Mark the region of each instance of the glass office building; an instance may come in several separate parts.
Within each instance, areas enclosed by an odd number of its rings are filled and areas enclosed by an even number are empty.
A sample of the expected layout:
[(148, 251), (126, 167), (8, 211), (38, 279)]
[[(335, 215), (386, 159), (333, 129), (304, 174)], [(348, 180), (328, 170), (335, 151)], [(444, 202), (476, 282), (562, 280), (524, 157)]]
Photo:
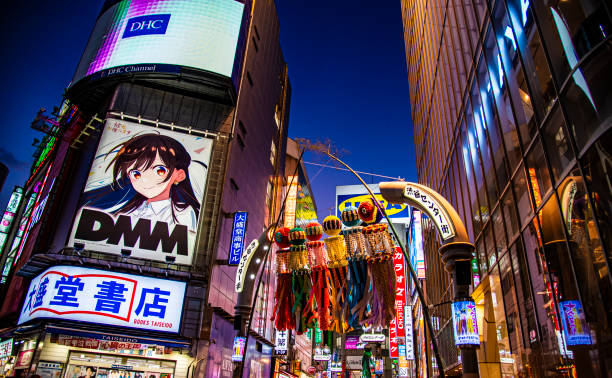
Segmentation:
[[(462, 0), (401, 0), (419, 182), (431, 186), (447, 198), (459, 212), (475, 245), (472, 298), (477, 302), (481, 343), (478, 353), (480, 376), (563, 376), (612, 377), (612, 177), (612, 5), (606, 0)], [(431, 224), (423, 220), (427, 276), (423, 283), (432, 305), (452, 299), (452, 287), (437, 254), (439, 244)], [(460, 363), (452, 338), (449, 304), (435, 306), (432, 314), (440, 326), (435, 327), (447, 373), (460, 371)], [(430, 348), (414, 348), (425, 352), (417, 361), (428, 361), (426, 369), (435, 374)]]

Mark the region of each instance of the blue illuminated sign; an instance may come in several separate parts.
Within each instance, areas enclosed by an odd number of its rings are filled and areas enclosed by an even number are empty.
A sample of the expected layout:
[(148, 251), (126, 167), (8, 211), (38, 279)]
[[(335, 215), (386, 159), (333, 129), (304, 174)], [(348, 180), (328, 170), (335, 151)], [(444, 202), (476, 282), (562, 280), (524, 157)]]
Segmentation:
[(231, 241), (228, 262), (229, 265), (235, 265), (239, 264), (242, 255), (244, 244), (244, 239), (246, 236), (247, 216), (247, 212), (235, 212), (234, 216)]
[(156, 15), (148, 15), (130, 18), (127, 22), (125, 30), (122, 38), (127, 38), (137, 36), (155, 34), (165, 34), (167, 29), (171, 14), (158, 14)]

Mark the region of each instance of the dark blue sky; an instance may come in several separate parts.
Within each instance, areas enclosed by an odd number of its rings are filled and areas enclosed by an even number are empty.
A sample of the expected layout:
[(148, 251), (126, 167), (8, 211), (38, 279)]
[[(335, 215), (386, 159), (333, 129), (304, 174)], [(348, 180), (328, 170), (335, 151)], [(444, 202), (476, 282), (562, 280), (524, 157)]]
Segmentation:
[[(386, 2), (372, 6), (371, 2), (342, 0), (326, 1), (295, 1), (276, 1), (281, 27), (281, 44), (289, 69), (292, 91), (289, 135), (293, 137), (305, 137), (313, 140), (329, 138), (340, 148), (350, 152), (342, 156), (354, 169), (413, 180), (416, 176), (405, 57), (399, 0)], [(0, 93), (0, 113), (3, 117), (0, 160), (9, 166), (10, 172), (0, 196), (0, 207), (5, 206), (13, 186), (22, 184), (27, 179), (32, 161), (32, 140), (43, 136), (28, 127), (41, 106), (50, 109), (60, 103), (63, 91), (70, 81), (103, 0), (73, 1), (38, 1), (35, 7), (29, 2), (9, 2), (0, 16), (0, 43), (3, 53), (0, 63), (0, 72), (3, 89)], [(321, 217), (326, 216), (334, 203), (335, 186), (358, 183), (349, 173), (307, 166)], [(306, 162), (329, 163), (323, 157), (306, 154)], [(364, 177), (369, 182), (385, 181), (379, 178)]]

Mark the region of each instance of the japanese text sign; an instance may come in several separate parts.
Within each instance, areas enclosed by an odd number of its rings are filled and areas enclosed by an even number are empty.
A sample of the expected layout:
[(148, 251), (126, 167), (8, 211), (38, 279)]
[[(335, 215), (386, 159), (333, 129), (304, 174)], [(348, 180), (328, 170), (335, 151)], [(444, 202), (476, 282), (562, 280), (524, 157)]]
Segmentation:
[(276, 334), (275, 353), (277, 355), (286, 355), (287, 353), (288, 339), (288, 335), (289, 331), (285, 330), (282, 331), (276, 330)]
[(233, 344), (233, 348), (232, 361), (236, 362), (240, 362), (243, 361), (244, 351), (246, 344), (246, 338), (244, 337), (235, 337), (234, 340)]
[(180, 282), (79, 267), (58, 266), (49, 268), (31, 281), (20, 316), (18, 325), (36, 318), (51, 318), (82, 321), (86, 322), (144, 329), (151, 331), (158, 331), (178, 333), (181, 319), (186, 283)]
[(395, 318), (390, 322), (389, 331), (389, 354), (390, 358), (398, 358), (399, 356), (399, 346), (397, 334), (396, 322), (397, 318)]
[(478, 331), (476, 307), (474, 301), (467, 300), (469, 301), (461, 301), (452, 303), (453, 326), (455, 343), (457, 346), (466, 345), (480, 345), (480, 340)]
[(396, 247), (393, 257), (394, 268), (396, 277), (396, 293), (395, 297), (396, 307), (396, 328), (397, 332), (396, 336), (401, 340), (405, 337), (404, 312), (404, 307), (406, 303), (406, 274), (405, 276), (404, 257), (401, 248)]
[(407, 304), (404, 311), (405, 319), (406, 347), (406, 358), (409, 360), (414, 360), (413, 332), (413, 327), (412, 306)]
[(404, 197), (417, 203), (429, 216), (436, 226), (440, 234), (441, 238), (445, 241), (455, 236), (455, 230), (450, 217), (443, 206), (437, 198), (428, 191), (428, 188), (417, 184), (410, 183), (405, 186)]
[(230, 245), (230, 249), (228, 261), (228, 265), (235, 265), (239, 264), (242, 255), (244, 244), (244, 240), (246, 236), (247, 212), (235, 212), (234, 217), (232, 231), (232, 235)]

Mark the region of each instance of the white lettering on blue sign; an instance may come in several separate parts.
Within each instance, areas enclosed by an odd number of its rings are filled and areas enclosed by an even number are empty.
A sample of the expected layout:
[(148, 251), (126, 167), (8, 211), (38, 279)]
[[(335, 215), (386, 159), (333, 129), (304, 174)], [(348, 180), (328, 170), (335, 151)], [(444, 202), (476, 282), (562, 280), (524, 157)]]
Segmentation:
[(235, 265), (239, 264), (243, 252), (244, 244), (244, 240), (246, 232), (247, 220), (247, 212), (236, 212), (234, 216), (232, 232), (232, 236), (230, 244), (230, 248), (228, 260), (228, 265)]
[(18, 325), (36, 318), (51, 318), (64, 319), (177, 333), (179, 330), (186, 283), (160, 279), (79, 267), (58, 266), (50, 268), (32, 280), (19, 318)]

